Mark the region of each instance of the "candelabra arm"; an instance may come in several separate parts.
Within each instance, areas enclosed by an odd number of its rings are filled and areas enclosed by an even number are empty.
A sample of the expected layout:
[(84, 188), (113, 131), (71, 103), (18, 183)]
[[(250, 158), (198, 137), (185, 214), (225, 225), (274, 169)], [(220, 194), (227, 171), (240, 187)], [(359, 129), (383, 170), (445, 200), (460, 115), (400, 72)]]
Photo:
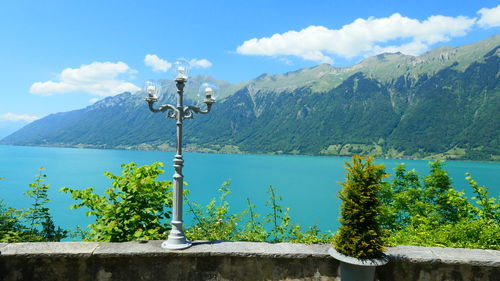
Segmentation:
[(158, 113), (163, 112), (167, 112), (167, 114), (166, 114), (168, 118), (176, 118), (177, 114), (179, 114), (178, 109), (173, 106), (169, 104), (159, 106), (159, 108), (155, 109), (154, 106), (154, 104), (157, 100), (157, 98), (151, 96), (145, 99), (148, 103), (149, 108), (151, 112)]
[(203, 114), (207, 114), (210, 112), (212, 104), (215, 103), (211, 100), (209, 100), (204, 102), (206, 105), (208, 107), (204, 110), (199, 107), (195, 106), (186, 106), (184, 109), (184, 119), (190, 119), (194, 117), (194, 114), (192, 113)]

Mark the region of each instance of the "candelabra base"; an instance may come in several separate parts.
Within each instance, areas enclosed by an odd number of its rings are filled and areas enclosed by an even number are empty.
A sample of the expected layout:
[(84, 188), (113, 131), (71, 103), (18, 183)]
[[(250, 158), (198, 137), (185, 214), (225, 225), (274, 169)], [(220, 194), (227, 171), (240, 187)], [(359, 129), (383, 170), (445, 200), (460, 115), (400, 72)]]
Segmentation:
[(162, 248), (172, 250), (179, 250), (188, 248), (192, 246), (192, 242), (190, 241), (186, 241), (182, 242), (175, 240), (170, 240), (170, 239), (168, 240), (163, 242), (161, 245)]

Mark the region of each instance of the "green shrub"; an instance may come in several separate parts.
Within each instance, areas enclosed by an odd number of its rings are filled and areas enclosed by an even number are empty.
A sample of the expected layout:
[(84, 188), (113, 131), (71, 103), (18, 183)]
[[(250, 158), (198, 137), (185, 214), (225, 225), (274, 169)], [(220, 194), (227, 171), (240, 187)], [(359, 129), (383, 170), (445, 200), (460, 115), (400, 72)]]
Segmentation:
[(113, 242), (139, 240), (166, 239), (171, 224), (167, 221), (170, 217), (172, 202), (171, 181), (160, 181), (156, 180), (159, 175), (163, 173), (163, 164), (158, 162), (152, 164), (139, 167), (134, 163), (125, 164), (121, 166), (123, 170), (121, 177), (105, 171), (106, 176), (113, 180), (112, 186), (105, 191), (105, 196), (97, 195), (92, 188), (78, 190), (65, 187), (60, 191), (70, 193), (73, 199), (82, 201), (79, 203), (71, 206), (71, 208), (78, 208), (85, 207), (89, 209), (86, 216), (95, 216), (96, 220), (93, 224), (89, 225), (90, 230), (84, 240)]
[(40, 168), (40, 173), (35, 175), (36, 179), (33, 183), (29, 184), (29, 188), (24, 194), (33, 200), (30, 208), (22, 209), (9, 208), (0, 201), (0, 242), (6, 242), (53, 241), (59, 241), (67, 236), (68, 232), (55, 225), (47, 205), (50, 201), (48, 197), (49, 184), (44, 183), (46, 175), (42, 173), (44, 169)]
[(235, 238), (238, 234), (237, 225), (241, 218), (241, 214), (235, 214), (229, 215), (230, 207), (226, 198), (230, 193), (229, 182), (224, 182), (219, 189), (221, 193), (219, 200), (212, 199), (206, 207), (204, 208), (197, 203), (186, 200), (188, 207), (188, 211), (192, 213), (195, 223), (186, 229), (186, 236), (192, 240), (235, 240)]
[(402, 230), (394, 232), (391, 236), (389, 241), (389, 245), (408, 245), (440, 247), (474, 248), (493, 249), (500, 250), (500, 229), (497, 224), (487, 220), (481, 219), (476, 220), (465, 220), (450, 224), (444, 224), (432, 223), (426, 220), (422, 223), (409, 226)]
[(325, 243), (331, 240), (331, 233), (323, 233), (314, 225), (304, 232), (299, 225), (292, 225), (288, 211), (290, 209), (280, 206), (281, 196), (277, 194), (277, 189), (271, 186), (268, 189), (269, 200), (265, 203), (270, 209), (269, 214), (262, 216), (255, 212), (255, 207), (247, 197), (247, 208), (240, 213), (230, 214), (230, 205), (226, 198), (230, 194), (229, 183), (225, 182), (219, 190), (222, 195), (217, 199), (212, 199), (208, 205), (204, 207), (196, 203), (186, 200), (188, 207), (188, 211), (193, 215), (193, 221), (192, 225), (187, 227), (186, 232), (186, 236), (192, 240), (215, 240), (236, 241), (277, 242), (316, 243)]
[(339, 197), (342, 201), (341, 210), (340, 226), (333, 243), (335, 248), (339, 253), (359, 259), (366, 259), (379, 258), (383, 257), (384, 243), (384, 236), (379, 221), (379, 215), (381, 211), (379, 197), (382, 183), (382, 179), (388, 176), (384, 171), (384, 165), (373, 165), (373, 157), (362, 157), (355, 154), (352, 158), (352, 163), (346, 162), (345, 166), (347, 173), (341, 189), (339, 193)]
[(45, 169), (40, 168), (40, 174), (36, 175), (36, 180), (28, 186), (31, 188), (27, 190), (25, 194), (33, 200), (32, 207), (25, 210), (23, 216), (30, 226), (29, 233), (29, 240), (34, 241), (59, 241), (67, 236), (67, 231), (55, 226), (47, 205), (50, 201), (48, 198), (48, 193), (49, 185), (44, 183), (44, 178), (46, 178), (46, 174), (41, 173)]
[(395, 175), (391, 182), (385, 185), (381, 193), (383, 208), (381, 215), (381, 220), (383, 227), (390, 235), (387, 245), (408, 245), (454, 247), (500, 249), (500, 206), (497, 199), (489, 197), (488, 188), (477, 184), (468, 173), (466, 179), (476, 196), (470, 198), (466, 197), (464, 192), (458, 191), (453, 188), (451, 180), (442, 162), (430, 162), (430, 174), (420, 179), (414, 170), (407, 171), (403, 164), (395, 167)]
[(243, 241), (252, 241), (257, 242), (262, 241), (266, 241), (268, 233), (265, 229), (265, 222), (262, 218), (261, 215), (255, 212), (255, 205), (252, 204), (249, 198), (247, 198), (247, 208), (243, 212), (244, 217), (248, 214), (248, 218), (244, 225), (244, 228), (237, 234), (237, 239)]
[(28, 229), (21, 223), (22, 211), (12, 208), (6, 206), (4, 202), (0, 200), (0, 242), (17, 242), (26, 241), (25, 237), (28, 236)]

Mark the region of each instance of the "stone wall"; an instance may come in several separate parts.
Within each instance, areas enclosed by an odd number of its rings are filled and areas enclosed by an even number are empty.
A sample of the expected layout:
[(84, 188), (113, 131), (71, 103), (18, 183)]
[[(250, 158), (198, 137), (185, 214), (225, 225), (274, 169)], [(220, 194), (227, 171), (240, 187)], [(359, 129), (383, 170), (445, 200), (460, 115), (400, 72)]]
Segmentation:
[[(329, 245), (310, 245), (283, 243), (221, 242), (195, 242), (191, 248), (179, 251), (170, 251), (160, 248), (160, 241), (112, 243), (74, 242), (48, 243), (24, 243), (0, 244), (0, 281), (29, 280), (102, 281), (116, 280), (249, 280), (339, 280), (338, 274), (339, 262), (328, 255)], [(377, 280), (383, 281), (444, 280), (481, 280), (500, 281), (500, 251), (400, 246), (387, 249), (392, 259), (387, 265), (377, 268)]]

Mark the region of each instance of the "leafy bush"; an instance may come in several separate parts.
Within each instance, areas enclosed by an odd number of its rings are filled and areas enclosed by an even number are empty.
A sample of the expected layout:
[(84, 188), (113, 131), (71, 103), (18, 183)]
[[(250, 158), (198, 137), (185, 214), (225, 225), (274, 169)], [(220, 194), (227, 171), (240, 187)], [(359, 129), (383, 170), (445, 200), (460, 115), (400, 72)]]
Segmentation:
[(467, 198), (464, 192), (460, 192), (454, 189), (450, 178), (442, 162), (430, 162), (430, 174), (420, 180), (415, 170), (406, 171), (404, 165), (400, 165), (395, 168), (395, 175), (392, 181), (384, 186), (381, 197), (384, 206), (381, 215), (381, 221), (383, 226), (390, 234), (388, 245), (409, 245), (455, 247), (480, 248), (500, 249), (500, 205), (495, 198), (490, 198), (487, 187), (478, 185), (468, 173), (466, 178), (476, 197)]
[(382, 183), (382, 179), (388, 176), (384, 171), (384, 165), (373, 165), (373, 157), (362, 157), (355, 154), (352, 158), (352, 163), (345, 162), (345, 167), (347, 171), (345, 178), (345, 182), (341, 183), (342, 188), (339, 193), (339, 197), (342, 201), (341, 210), (340, 226), (333, 243), (337, 251), (342, 254), (360, 259), (370, 259), (383, 257), (384, 243), (384, 235), (379, 223), (379, 215), (381, 212), (379, 197)]
[(121, 166), (123, 170), (121, 177), (105, 171), (106, 176), (113, 180), (112, 186), (105, 191), (106, 196), (101, 196), (95, 193), (93, 187), (82, 190), (71, 189), (67, 187), (62, 188), (61, 192), (70, 193), (73, 199), (82, 201), (70, 207), (73, 208), (86, 207), (91, 210), (87, 212), (87, 216), (95, 216), (97, 221), (89, 226), (90, 230), (84, 240), (116, 242), (120, 241), (166, 239), (170, 226), (168, 220), (171, 214), (172, 198), (171, 189), (172, 185), (170, 181), (160, 181), (156, 180), (159, 175), (163, 173), (163, 164), (159, 162), (139, 167), (134, 163), (125, 164)]
[(471, 248), (500, 249), (500, 241), (498, 224), (491, 223), (491, 221), (480, 219), (478, 220), (465, 220), (452, 224), (423, 223), (409, 226), (402, 230), (393, 233), (390, 238), (389, 245), (412, 245), (421, 246)]
[(331, 236), (327, 233), (321, 233), (319, 229), (315, 226), (310, 227), (307, 231), (303, 232), (300, 226), (291, 224), (290, 217), (288, 213), (289, 209), (278, 205), (282, 198), (277, 193), (276, 189), (271, 186), (268, 189), (269, 198), (266, 204), (271, 210), (265, 217), (255, 212), (255, 207), (247, 197), (247, 208), (240, 213), (230, 215), (230, 205), (226, 198), (230, 194), (229, 183), (225, 181), (219, 190), (222, 193), (218, 200), (212, 199), (205, 208), (196, 203), (186, 200), (189, 210), (193, 216), (193, 224), (186, 229), (186, 236), (192, 240), (209, 240), (279, 242), (314, 243), (325, 243), (331, 240)]
[(265, 229), (265, 221), (262, 220), (262, 216), (255, 212), (255, 205), (251, 204), (250, 198), (246, 198), (248, 208), (243, 211), (243, 216), (248, 215), (248, 219), (245, 223), (243, 228), (238, 235), (238, 239), (242, 241), (253, 241), (257, 242), (262, 241), (266, 241), (268, 233)]
[(212, 199), (206, 207), (205, 209), (197, 203), (186, 200), (188, 207), (188, 211), (192, 213), (195, 223), (190, 227), (186, 229), (186, 236), (193, 240), (235, 240), (238, 233), (237, 226), (241, 219), (241, 215), (237, 214), (229, 215), (230, 207), (226, 198), (230, 193), (229, 186), (228, 188), (229, 182), (224, 182), (219, 189), (221, 194), (218, 200)]
[(25, 237), (26, 237), (28, 233), (27, 228), (19, 221), (22, 215), (21, 211), (13, 208), (7, 207), (3, 201), (0, 201), (0, 242), (15, 242), (26, 241)]
[(47, 176), (41, 172), (45, 169), (40, 168), (40, 173), (36, 175), (35, 181), (29, 185), (29, 189), (24, 194), (33, 200), (31, 208), (21, 209), (9, 208), (0, 201), (0, 242), (6, 242), (44, 241), (59, 241), (67, 236), (68, 232), (58, 227), (56, 228), (47, 206), (50, 201), (48, 197), (48, 193), (49, 185), (44, 183), (44, 179)]

